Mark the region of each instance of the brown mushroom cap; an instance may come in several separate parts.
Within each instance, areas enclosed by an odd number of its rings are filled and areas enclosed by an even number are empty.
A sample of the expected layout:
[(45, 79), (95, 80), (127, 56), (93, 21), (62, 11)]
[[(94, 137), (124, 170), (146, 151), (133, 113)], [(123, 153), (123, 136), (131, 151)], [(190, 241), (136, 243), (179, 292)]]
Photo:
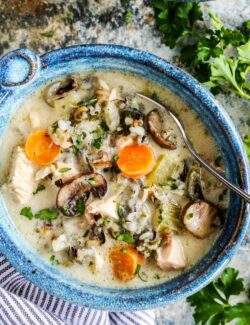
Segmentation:
[(81, 200), (85, 203), (89, 197), (90, 193), (99, 198), (105, 195), (107, 191), (107, 183), (105, 179), (102, 175), (95, 173), (88, 173), (82, 174), (76, 176), (68, 182), (63, 185), (58, 192), (56, 201), (57, 207), (65, 216), (74, 216), (79, 214), (78, 207), (79, 200)]
[(214, 231), (216, 226), (220, 225), (220, 220), (218, 215), (219, 211), (217, 207), (210, 203), (203, 200), (198, 200), (188, 205), (184, 210), (183, 217), (183, 222), (186, 228), (194, 235), (199, 238), (203, 238), (207, 236)]
[(149, 130), (152, 137), (155, 142), (161, 147), (166, 148), (170, 150), (172, 150), (176, 149), (176, 142), (171, 139), (169, 135), (165, 137), (164, 136), (163, 124), (160, 113), (156, 108), (148, 113), (146, 119)]
[(59, 80), (54, 82), (50, 84), (45, 88), (44, 95), (44, 99), (47, 103), (49, 105), (53, 107), (54, 105), (54, 101), (57, 100), (64, 98), (67, 94), (73, 90), (76, 90), (78, 87), (76, 80), (70, 77), (63, 80)]

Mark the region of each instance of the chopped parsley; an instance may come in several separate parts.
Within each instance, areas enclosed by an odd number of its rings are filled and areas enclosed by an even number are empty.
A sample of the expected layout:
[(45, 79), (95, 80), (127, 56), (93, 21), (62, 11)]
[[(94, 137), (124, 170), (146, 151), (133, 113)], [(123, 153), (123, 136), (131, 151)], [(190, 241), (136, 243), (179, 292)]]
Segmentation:
[(33, 195), (35, 195), (39, 192), (42, 191), (46, 188), (43, 184), (39, 184), (35, 191), (34, 190)]
[(160, 275), (156, 273), (154, 276), (154, 280), (155, 279), (159, 280), (160, 279)]
[(52, 131), (52, 133), (56, 133), (56, 131), (58, 127), (58, 121), (54, 121), (56, 122), (52, 123), (51, 127)]
[(119, 235), (116, 239), (116, 240), (121, 241), (127, 242), (129, 244), (133, 244), (135, 241), (133, 237), (133, 236), (128, 233), (123, 233)]
[(119, 160), (119, 156), (117, 154), (116, 157), (115, 155), (113, 159), (115, 163), (116, 162)]
[(95, 186), (96, 184), (96, 180), (94, 178), (90, 178), (86, 181), (92, 186)]
[(248, 136), (245, 136), (243, 143), (244, 141), (244, 145), (246, 152), (247, 155), (250, 162), (250, 134), (246, 135)]
[(20, 211), (20, 215), (27, 217), (30, 220), (34, 219), (32, 218), (43, 220), (55, 220), (58, 216), (58, 211), (55, 209), (43, 209), (39, 211), (35, 214), (32, 213), (31, 207), (25, 207)]
[(76, 212), (82, 215), (84, 213), (85, 209), (85, 203), (83, 198), (78, 198), (76, 202)]
[(64, 168), (60, 168), (59, 171), (60, 173), (64, 173), (69, 171), (72, 169), (68, 167), (62, 167)]
[(100, 137), (98, 138), (92, 141), (94, 142), (92, 143), (93, 145), (96, 149), (100, 149), (102, 144), (102, 140), (104, 140)]
[(46, 31), (48, 32), (41, 33), (41, 35), (46, 37), (51, 38), (54, 36), (54, 31), (50, 30), (52, 31)]
[(24, 216), (28, 218), (30, 221), (33, 217), (33, 214), (31, 210), (31, 207), (25, 207), (20, 211), (20, 215)]
[(178, 189), (178, 186), (174, 183), (170, 186), (171, 190), (175, 190)]
[(96, 134), (97, 138), (93, 140), (92, 144), (96, 149), (100, 149), (104, 138), (105, 138), (105, 130), (102, 125), (101, 123), (100, 125), (97, 129), (92, 132)]
[(76, 155), (79, 153), (79, 149), (75, 146), (74, 145), (70, 148), (72, 148), (72, 152), (75, 156)]
[(34, 215), (34, 216), (36, 219), (45, 220), (53, 220), (57, 219), (58, 215), (58, 211), (55, 209), (43, 209), (41, 210)]
[(121, 252), (126, 253), (128, 251), (127, 247), (122, 247), (120, 250)]
[(87, 100), (81, 101), (77, 103), (77, 106), (87, 106), (93, 104), (97, 102), (97, 97), (92, 97), (88, 99)]
[(117, 213), (120, 218), (124, 218), (125, 216), (125, 209), (121, 206), (119, 206), (117, 210)]
[(141, 269), (141, 265), (139, 264), (137, 264), (135, 272), (135, 276), (136, 274), (140, 279), (141, 281), (146, 282), (147, 282), (147, 277), (145, 273), (144, 272), (140, 272)]
[(188, 219), (192, 219), (193, 217), (193, 213), (189, 213), (187, 216)]
[(83, 235), (84, 238), (86, 238), (89, 233), (89, 229), (87, 229)]
[(101, 120), (100, 127), (106, 132), (110, 131), (109, 130), (109, 128), (104, 120), (102, 122)]
[(55, 255), (51, 255), (50, 257), (50, 261), (52, 265), (58, 265), (59, 263), (60, 262), (56, 259)]
[(103, 225), (106, 226), (110, 223), (110, 220), (106, 219), (108, 218), (103, 218), (102, 221), (103, 221)]
[(67, 21), (71, 23), (71, 21), (72, 23), (74, 19), (74, 15), (72, 11), (68, 11), (66, 15)]
[(79, 147), (77, 148), (82, 147), (83, 143), (83, 135), (77, 135), (76, 138), (76, 146)]
[(128, 10), (125, 14), (124, 19), (126, 24), (129, 24), (131, 21), (133, 17), (133, 14), (131, 10)]

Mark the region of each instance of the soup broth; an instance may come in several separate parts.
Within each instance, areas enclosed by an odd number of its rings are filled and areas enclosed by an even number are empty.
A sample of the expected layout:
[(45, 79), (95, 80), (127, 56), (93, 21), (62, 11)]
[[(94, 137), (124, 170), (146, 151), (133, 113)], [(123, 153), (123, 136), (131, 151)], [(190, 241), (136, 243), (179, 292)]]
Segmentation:
[(83, 281), (108, 287), (133, 288), (158, 284), (175, 277), (198, 262), (210, 249), (218, 235), (222, 224), (222, 212), (227, 208), (227, 194), (223, 186), (198, 165), (187, 149), (176, 126), (167, 113), (148, 102), (137, 97), (135, 93), (140, 92), (168, 106), (181, 120), (194, 147), (202, 156), (219, 170), (223, 171), (223, 161), (211, 136), (199, 118), (183, 101), (166, 89), (146, 79), (117, 72), (99, 71), (93, 73), (74, 75), (51, 82), (28, 97), (11, 120), (3, 137), (1, 147), (2, 157), (1, 161), (2, 191), (8, 210), (17, 229), (36, 251), (50, 263), (64, 272)]

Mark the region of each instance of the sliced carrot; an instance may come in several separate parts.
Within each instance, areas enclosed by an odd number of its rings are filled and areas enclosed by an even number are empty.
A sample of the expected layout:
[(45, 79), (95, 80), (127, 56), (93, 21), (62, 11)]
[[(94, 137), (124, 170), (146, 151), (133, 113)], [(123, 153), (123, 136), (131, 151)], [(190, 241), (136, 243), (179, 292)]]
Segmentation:
[(56, 145), (52, 140), (46, 130), (40, 130), (30, 134), (27, 139), (25, 146), (25, 151), (26, 155), (30, 161), (31, 161), (35, 164), (40, 166), (47, 165), (53, 162), (60, 152), (60, 146)]
[(112, 249), (110, 253), (110, 257), (113, 267), (113, 272), (116, 278), (120, 280), (125, 282), (131, 280), (135, 275), (137, 267), (137, 265), (142, 265), (144, 262), (144, 257), (131, 245), (129, 245), (125, 243), (121, 243)]
[(135, 179), (139, 178), (146, 175), (151, 172), (155, 165), (155, 159), (154, 154), (150, 146), (146, 145), (140, 145), (133, 145), (127, 146), (122, 148), (118, 154), (119, 160), (118, 158), (117, 164), (119, 168), (125, 176)]

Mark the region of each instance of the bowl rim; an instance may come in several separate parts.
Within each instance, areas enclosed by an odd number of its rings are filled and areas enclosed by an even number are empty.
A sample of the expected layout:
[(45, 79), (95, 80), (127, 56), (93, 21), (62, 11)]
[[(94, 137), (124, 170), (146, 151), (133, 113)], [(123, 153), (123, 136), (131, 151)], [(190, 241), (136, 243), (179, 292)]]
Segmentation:
[[(58, 278), (47, 277), (45, 284), (38, 279), (38, 272), (34, 274), (31, 272), (31, 268), (29, 260), (9, 237), (5, 238), (5, 230), (0, 226), (0, 250), (17, 270), (23, 274), (36, 285), (51, 294), (63, 299), (88, 307), (106, 310), (119, 311), (148, 309), (162, 306), (167, 303), (196, 292), (210, 282), (214, 277), (218, 275), (229, 261), (241, 243), (247, 231), (249, 223), (249, 209), (248, 205), (241, 201), (241, 209), (239, 212), (242, 221), (235, 231), (235, 237), (223, 248), (223, 252), (210, 266), (204, 273), (200, 274), (192, 281), (188, 281), (177, 290), (173, 290), (168, 295), (164, 295), (164, 290), (155, 293), (156, 286), (144, 288), (126, 290), (126, 292), (133, 292), (131, 297), (123, 297), (122, 293), (123, 289), (117, 289), (121, 294), (117, 296), (117, 293), (112, 296), (96, 295), (88, 292), (88, 288), (93, 287), (86, 285), (87, 290), (81, 297), (77, 297), (73, 289), (64, 285), (63, 289), (55, 288), (55, 280), (58, 285)], [(129, 62), (133, 61), (143, 65), (148, 65), (159, 72), (173, 79), (187, 90), (207, 107), (210, 112), (215, 114), (220, 117), (221, 123), (227, 127), (225, 131), (229, 139), (235, 139), (231, 144), (234, 150), (238, 153), (237, 164), (239, 169), (241, 186), (248, 192), (250, 187), (249, 167), (247, 158), (242, 141), (233, 123), (224, 109), (217, 101), (213, 95), (195, 79), (187, 73), (169, 62), (150, 53), (128, 47), (117, 45), (95, 44), (88, 45), (77, 45), (51, 51), (40, 56), (41, 64), (41, 69), (45, 69), (56, 64), (62, 60), (71, 62), (80, 57), (92, 57), (97, 56), (124, 59)], [(146, 299), (137, 292), (147, 290), (151, 291)], [(110, 288), (110, 292), (116, 291)], [(95, 288), (103, 289), (100, 286)], [(121, 296), (121, 301), (117, 298)]]

